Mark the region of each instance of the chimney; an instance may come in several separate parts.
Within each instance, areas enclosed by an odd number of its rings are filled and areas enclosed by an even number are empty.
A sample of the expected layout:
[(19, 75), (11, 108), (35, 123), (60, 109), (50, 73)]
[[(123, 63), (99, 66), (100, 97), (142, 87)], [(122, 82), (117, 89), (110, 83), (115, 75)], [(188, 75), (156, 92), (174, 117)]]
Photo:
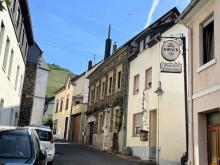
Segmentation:
[(112, 42), (110, 38), (111, 29), (111, 25), (109, 25), (108, 36), (108, 38), (106, 40), (105, 49), (105, 53), (104, 60), (106, 60), (111, 54), (111, 42)]
[(89, 60), (88, 65), (88, 71), (92, 69), (92, 62), (93, 61)]
[(114, 42), (113, 49), (113, 53), (116, 52), (117, 48), (117, 44), (118, 43)]

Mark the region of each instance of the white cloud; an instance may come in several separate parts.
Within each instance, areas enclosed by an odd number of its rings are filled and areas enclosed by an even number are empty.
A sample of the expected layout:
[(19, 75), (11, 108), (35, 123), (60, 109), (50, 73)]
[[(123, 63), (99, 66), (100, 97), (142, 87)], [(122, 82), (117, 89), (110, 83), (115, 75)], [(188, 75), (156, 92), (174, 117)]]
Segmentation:
[(149, 13), (148, 14), (147, 22), (145, 26), (146, 29), (150, 24), (152, 22), (152, 18), (155, 11), (158, 5), (160, 0), (153, 0), (153, 4), (152, 5)]

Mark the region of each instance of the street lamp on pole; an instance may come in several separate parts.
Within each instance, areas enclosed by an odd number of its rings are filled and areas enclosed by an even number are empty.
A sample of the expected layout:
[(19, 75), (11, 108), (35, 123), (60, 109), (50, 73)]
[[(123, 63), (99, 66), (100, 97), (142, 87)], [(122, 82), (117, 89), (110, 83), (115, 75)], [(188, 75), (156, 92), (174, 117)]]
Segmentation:
[(159, 81), (158, 86), (158, 87), (154, 93), (156, 93), (158, 96), (158, 110), (157, 114), (158, 118), (157, 116), (158, 123), (157, 121), (158, 124), (157, 129), (157, 137), (158, 135), (157, 140), (157, 155), (156, 153), (157, 157), (157, 159), (156, 157), (157, 161), (157, 164), (159, 165), (159, 157), (160, 153), (159, 155), (160, 151), (159, 136), (159, 119), (160, 121), (159, 117), (160, 113), (159, 115), (159, 102), (160, 96), (162, 96), (164, 92), (161, 87), (161, 81)]

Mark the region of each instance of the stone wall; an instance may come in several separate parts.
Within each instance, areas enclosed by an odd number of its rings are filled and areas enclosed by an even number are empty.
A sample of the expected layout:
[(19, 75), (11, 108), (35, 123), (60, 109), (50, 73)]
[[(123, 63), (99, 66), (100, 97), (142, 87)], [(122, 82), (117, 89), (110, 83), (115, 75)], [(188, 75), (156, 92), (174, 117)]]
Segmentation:
[(33, 102), (34, 98), (33, 99), (35, 88), (36, 76), (37, 68), (37, 64), (31, 62), (27, 62), (26, 64), (26, 68), (24, 82), (22, 95), (21, 104), (19, 119), (18, 124), (20, 126), (28, 126), (30, 122), (30, 119), (32, 111)]

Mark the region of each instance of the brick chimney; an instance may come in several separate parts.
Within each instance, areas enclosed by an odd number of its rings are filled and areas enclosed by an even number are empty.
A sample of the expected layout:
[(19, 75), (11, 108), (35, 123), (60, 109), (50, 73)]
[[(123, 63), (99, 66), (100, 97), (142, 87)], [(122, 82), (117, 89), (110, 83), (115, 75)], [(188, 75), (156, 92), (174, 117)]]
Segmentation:
[(108, 34), (108, 38), (106, 40), (105, 49), (105, 53), (104, 60), (106, 60), (111, 54), (111, 44), (112, 40), (110, 38), (111, 29), (111, 25), (109, 25)]
[(113, 47), (113, 52), (112, 53), (116, 52), (117, 48), (117, 43), (115, 41)]
[(92, 62), (91, 59), (88, 63), (88, 71), (92, 69)]

